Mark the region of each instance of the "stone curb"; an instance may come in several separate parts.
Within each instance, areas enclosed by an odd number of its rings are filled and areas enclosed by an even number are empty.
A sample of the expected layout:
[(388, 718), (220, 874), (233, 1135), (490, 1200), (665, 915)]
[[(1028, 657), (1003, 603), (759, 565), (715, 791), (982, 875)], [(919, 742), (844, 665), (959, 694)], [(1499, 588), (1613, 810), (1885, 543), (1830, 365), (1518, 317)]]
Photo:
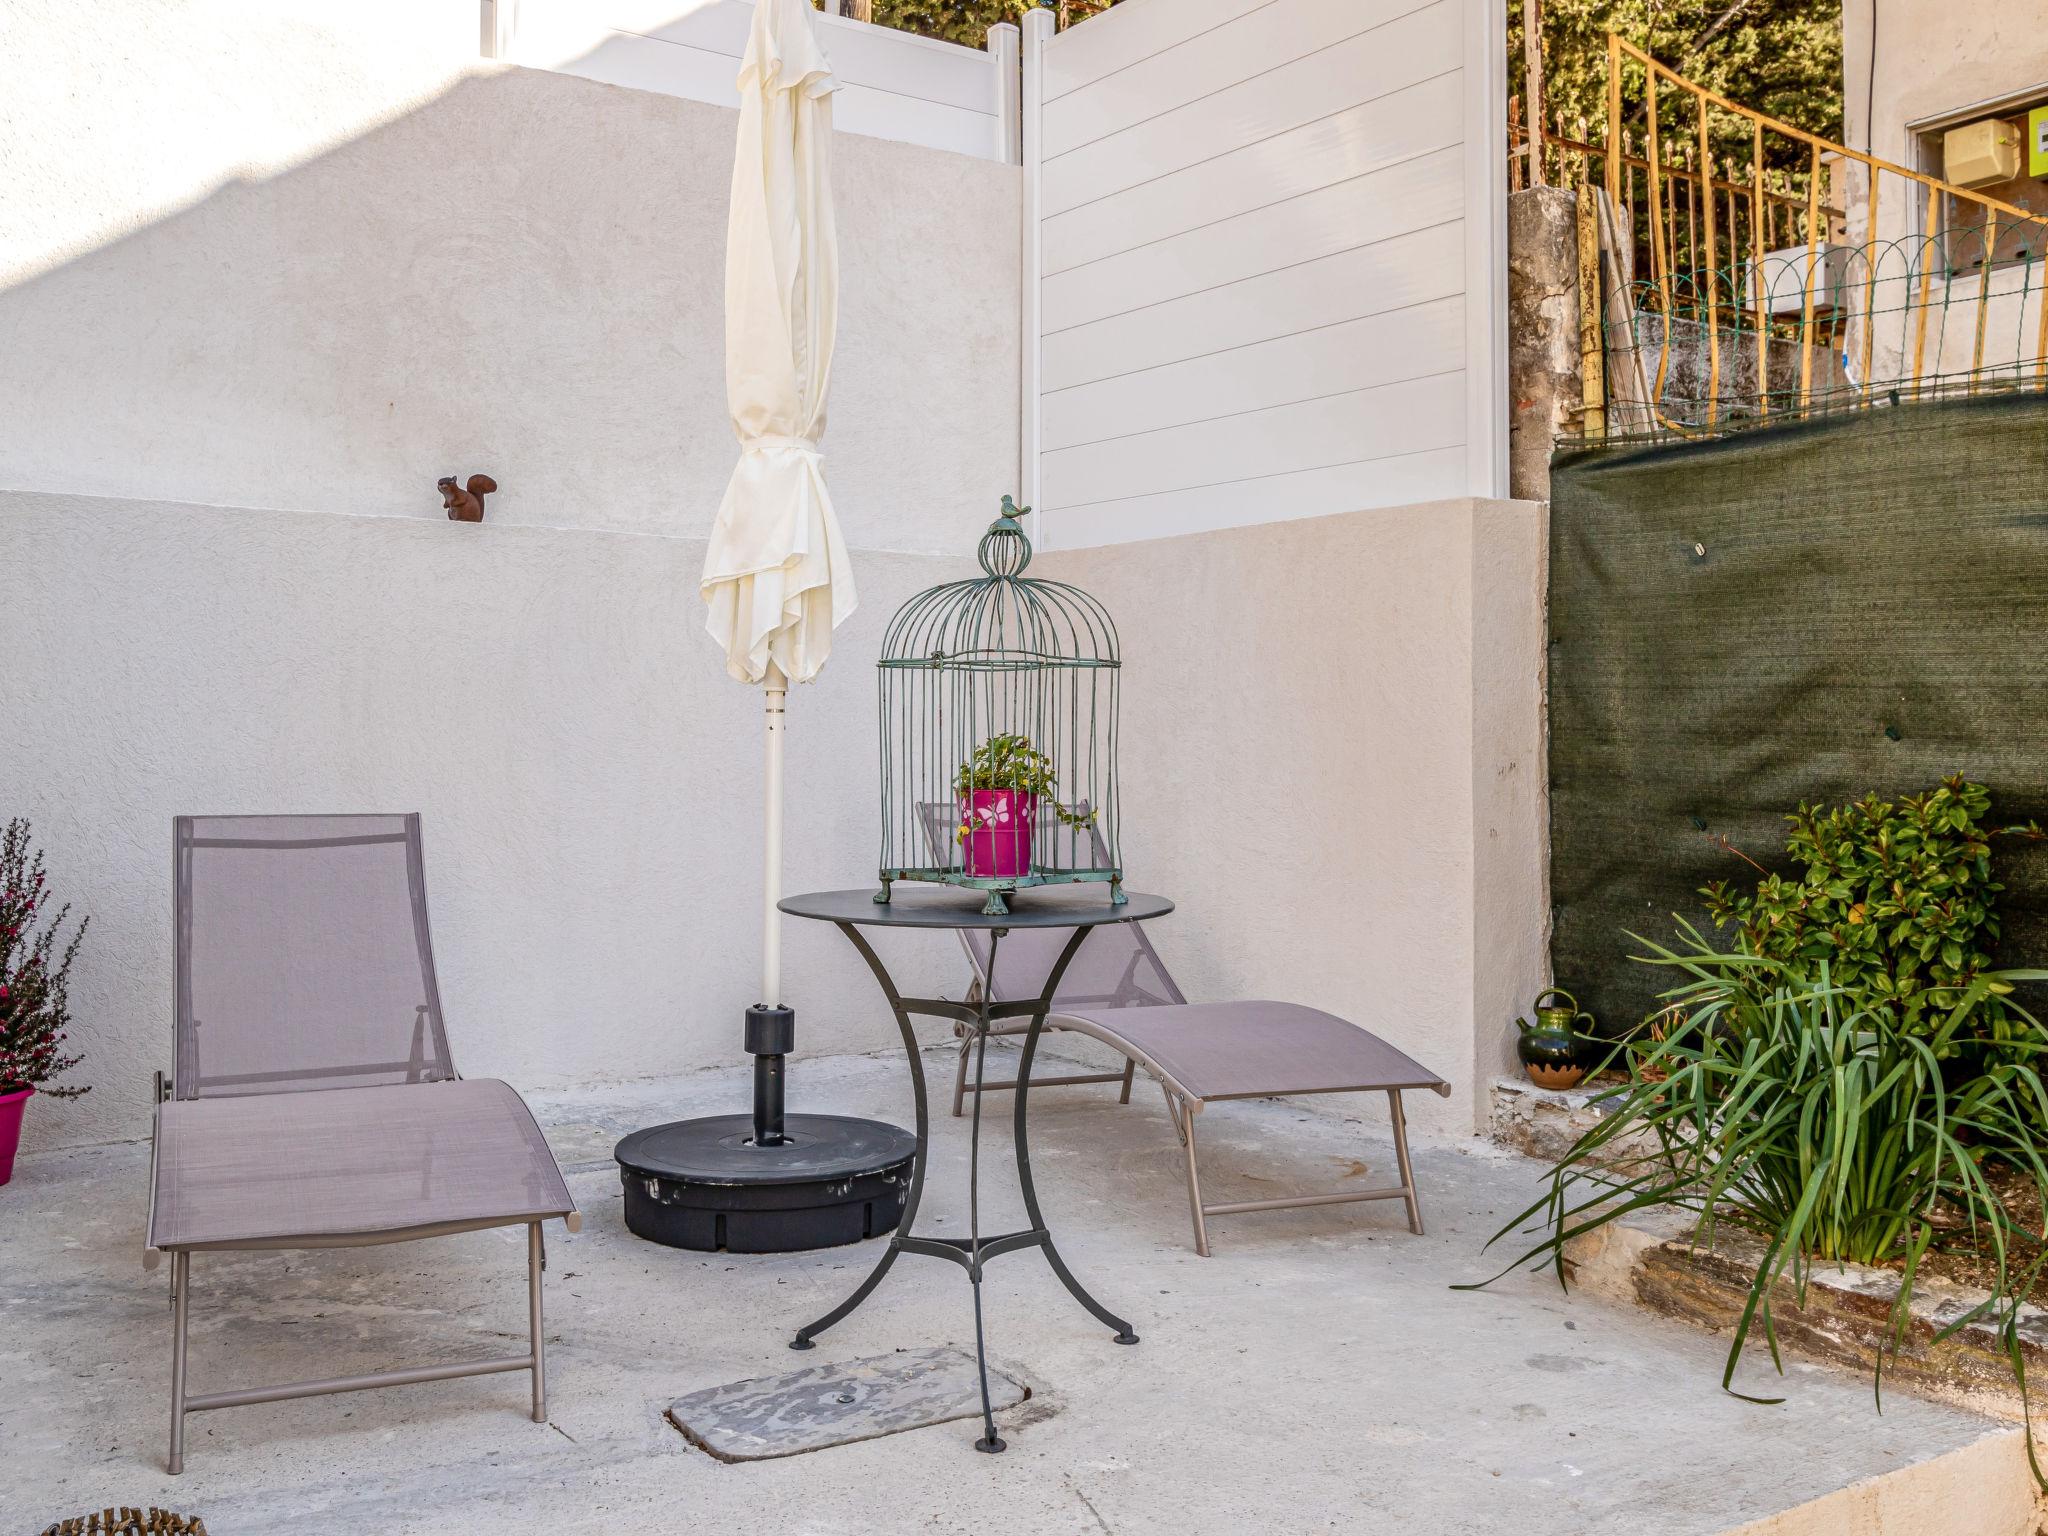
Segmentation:
[[(1988, 1293), (1927, 1278), (1916, 1283), (1904, 1340), (1896, 1353), (1887, 1350), (1900, 1277), (1893, 1271), (1847, 1266), (1813, 1267), (1802, 1307), (1788, 1278), (1773, 1290), (1772, 1315), (1781, 1352), (1842, 1367), (1869, 1379), (1883, 1350), (1883, 1388), (1906, 1390), (2008, 1421), (2024, 1419), (2021, 1396), (1998, 1330), (1988, 1318), (1975, 1321), (1936, 1343), (1935, 1334), (1986, 1301)], [(1629, 1216), (1567, 1245), (1567, 1266), (1573, 1289), (1650, 1310), (1716, 1333), (1728, 1333), (1737, 1323), (1763, 1246), (1751, 1236), (1723, 1229), (1711, 1250), (1689, 1241), (1690, 1217), (1670, 1212)], [(2048, 1382), (2048, 1310), (2028, 1304), (2020, 1309), (2019, 1346), (2042, 1418), (2048, 1421), (2048, 1400), (2040, 1397), (2040, 1384)], [(1776, 1396), (1778, 1384), (1760, 1322), (1755, 1323), (1734, 1386), (1755, 1396)]]

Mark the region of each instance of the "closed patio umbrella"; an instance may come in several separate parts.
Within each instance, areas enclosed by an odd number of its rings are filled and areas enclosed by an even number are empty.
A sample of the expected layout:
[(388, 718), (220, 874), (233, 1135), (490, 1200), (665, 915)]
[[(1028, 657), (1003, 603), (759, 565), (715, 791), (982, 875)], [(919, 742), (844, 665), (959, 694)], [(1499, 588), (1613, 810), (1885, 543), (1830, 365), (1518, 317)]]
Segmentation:
[(896, 1227), (916, 1143), (908, 1131), (838, 1115), (783, 1115), (783, 1064), (794, 1043), (794, 1013), (780, 1002), (780, 893), (784, 708), (788, 683), (813, 680), (829, 657), (833, 629), (855, 610), (855, 584), (824, 478), (820, 448), (837, 322), (838, 263), (830, 178), (833, 74), (816, 34), (809, 0), (758, 0), (739, 76), (740, 110), (729, 216), (726, 286), (726, 394), (741, 453), (716, 517), (701, 579), (707, 626), (734, 680), (763, 688), (766, 718), (763, 977), (760, 1001), (746, 1010), (745, 1047), (755, 1057), (753, 1113), (682, 1121), (637, 1131), (618, 1144), (628, 1227), (651, 1240), (699, 1250), (786, 1251), (849, 1242)]
[(837, 321), (838, 265), (830, 175), (834, 78), (817, 37), (808, 0), (759, 0), (739, 76), (740, 117), (731, 193), (726, 270), (726, 364), (728, 403), (741, 450), (709, 543), (700, 587), (709, 608), (706, 625), (735, 680), (764, 687), (767, 728), (763, 1003), (778, 1004), (782, 735), (786, 683), (812, 680), (829, 657), (833, 629), (856, 608), (855, 584), (825, 481), (820, 450)]

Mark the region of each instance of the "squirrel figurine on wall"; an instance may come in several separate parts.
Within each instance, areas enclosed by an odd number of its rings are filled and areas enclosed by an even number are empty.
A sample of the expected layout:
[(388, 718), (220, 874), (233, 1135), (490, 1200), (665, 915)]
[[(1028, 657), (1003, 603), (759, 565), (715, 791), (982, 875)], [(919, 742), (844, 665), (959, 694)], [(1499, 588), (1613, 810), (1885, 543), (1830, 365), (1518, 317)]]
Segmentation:
[(443, 498), (444, 507), (450, 520), (481, 522), (484, 516), (483, 497), (498, 490), (496, 482), (484, 474), (472, 474), (464, 487), (452, 476), (440, 478), (437, 483)]

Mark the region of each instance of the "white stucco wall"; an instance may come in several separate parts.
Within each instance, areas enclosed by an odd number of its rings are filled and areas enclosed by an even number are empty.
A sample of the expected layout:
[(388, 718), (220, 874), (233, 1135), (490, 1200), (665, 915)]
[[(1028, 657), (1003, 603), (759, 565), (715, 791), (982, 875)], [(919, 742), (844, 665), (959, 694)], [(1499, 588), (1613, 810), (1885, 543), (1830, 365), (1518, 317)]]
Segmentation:
[[(696, 539), (0, 492), (0, 565), (14, 573), (0, 627), (15, 686), (0, 762), (9, 810), (32, 817), (61, 889), (95, 920), (74, 992), (87, 1098), (36, 1106), (31, 1148), (142, 1134), (146, 1083), (169, 1047), (169, 818), (180, 812), (419, 808), (451, 1031), (465, 1072), (541, 1087), (682, 1071), (735, 1059), (738, 1015), (758, 986), (758, 713), (753, 695), (729, 685), (696, 627)], [(1543, 978), (1540, 507), (1459, 500), (1045, 556), (1049, 572), (1085, 583), (1109, 604), (1124, 640), (1124, 828), (1132, 882), (1182, 903), (1155, 935), (1192, 998), (1278, 996), (1366, 1022), (1453, 1079), (1457, 1095), (1417, 1106), (1420, 1129), (1460, 1134), (1480, 1124), (1485, 1081), (1511, 1061), (1511, 1017)], [(961, 573), (957, 558), (871, 553), (861, 557), (865, 599), (819, 684), (796, 691), (792, 716), (788, 887), (858, 883), (874, 861), (872, 661), (887, 614), (917, 587)], [(790, 923), (786, 972), (805, 1053), (888, 1048), (894, 1032), (868, 977), (835, 933)], [(909, 985), (944, 990), (961, 982), (958, 954), (929, 935), (888, 941)]]
[(1512, 1019), (1545, 977), (1547, 924), (1540, 703), (1542, 506), (1465, 498), (1046, 555), (1048, 570), (1086, 586), (1110, 607), (1123, 645), (1123, 848), (1133, 887), (1167, 893), (1181, 904), (1153, 935), (1191, 1000), (1267, 997), (1318, 1006), (1373, 1028), (1454, 1082), (1451, 1100), (1417, 1095), (1416, 1125), (1436, 1133), (1467, 1133), (1483, 1123), (1487, 1081), (1512, 1064)]
[[(0, 492), (0, 564), (12, 573), (0, 634), (15, 685), (0, 762), (10, 812), (31, 816), (61, 890), (95, 921), (73, 993), (90, 1096), (36, 1106), (30, 1148), (141, 1135), (148, 1077), (169, 1048), (169, 818), (181, 812), (384, 809), (423, 811), (437, 951), (459, 1063), (531, 1087), (618, 1080), (735, 1060), (738, 1016), (758, 986), (758, 718), (756, 698), (728, 684), (697, 627), (697, 539)], [(1541, 980), (1545, 931), (1539, 713), (1541, 508), (1460, 500), (1045, 556), (1048, 572), (1085, 583), (1111, 607), (1124, 641), (1125, 852), (1134, 884), (1182, 903), (1155, 935), (1192, 998), (1273, 996), (1325, 1007), (1377, 1029), (1455, 1081), (1456, 1096), (1416, 1107), (1420, 1129), (1464, 1133), (1480, 1124), (1485, 1081), (1511, 1061), (1511, 1016)], [(793, 696), (788, 888), (858, 883), (874, 862), (872, 663), (888, 613), (916, 588), (962, 572), (956, 558), (866, 553), (863, 599), (823, 679)], [(835, 933), (792, 922), (786, 971), (805, 1053), (888, 1048), (894, 1031), (868, 976)], [(963, 979), (950, 940), (884, 938), (908, 985), (944, 991)]]
[[(436, 477), (485, 471), (499, 482), (492, 521), (692, 535), (707, 527), (735, 454), (723, 408), (722, 293), (726, 201), (737, 113), (717, 106), (478, 61), (475, 0), (374, 0), (341, 9), (304, 0), (112, 0), (97, 6), (18, 0), (0, 17), (0, 486), (231, 505), (441, 517)], [(843, 132), (835, 145), (844, 296), (826, 453), (847, 536), (856, 547), (966, 550), (993, 495), (1016, 485), (1018, 171), (989, 161)]]
[[(0, 8), (0, 648), (8, 660), (10, 731), (0, 735), (0, 814), (31, 816), (62, 887), (95, 921), (75, 991), (88, 1098), (37, 1106), (30, 1147), (141, 1134), (147, 1077), (167, 1045), (167, 818), (186, 811), (414, 808), (424, 811), (439, 949), (463, 1069), (535, 1086), (681, 1070), (734, 1059), (739, 1012), (758, 988), (759, 701), (729, 684), (700, 626), (700, 548), (736, 453), (723, 401), (723, 235), (736, 114), (726, 108), (480, 61), (475, 0), (106, 0), (22, 0)], [(873, 863), (871, 673), (876, 635), (897, 602), (921, 585), (963, 572), (980, 524), (1017, 477), (1018, 172), (987, 161), (843, 132), (835, 145), (844, 292), (826, 457), (864, 597), (827, 679), (797, 693), (791, 741), (790, 886), (858, 880)], [(833, 933), (791, 932), (789, 970), (805, 1051), (887, 1047), (894, 1033), (864, 971)], [(433, 480), (484, 471), (500, 482), (482, 529), (447, 523)]]
[[(0, 813), (31, 816), (61, 888), (95, 919), (74, 992), (91, 1096), (31, 1116), (30, 1148), (143, 1134), (148, 1076), (168, 1048), (168, 822), (178, 812), (420, 809), (450, 1026), (463, 1070), (534, 1087), (648, 1076), (734, 1060), (739, 1012), (758, 986), (759, 713), (699, 632), (701, 541), (735, 453), (723, 412), (720, 293), (732, 113), (690, 101), (473, 61), (475, 11), (452, 0), (320, 10), (309, 0), (116, 0), (97, 8), (15, 0), (0, 25), (0, 646), (11, 689), (0, 747)], [(1539, 523), (1534, 507), (1458, 499), (1068, 553), (1047, 562), (1100, 591), (1125, 633), (1125, 814), (1133, 881), (1183, 902), (1161, 939), (1191, 995), (1289, 997), (1359, 1018), (1452, 1077), (1458, 1097), (1417, 1107), (1422, 1129), (1472, 1130), (1512, 1014), (1542, 976)], [(873, 660), (889, 612), (917, 587), (961, 574), (996, 496), (1017, 484), (1019, 180), (1010, 167), (846, 134), (837, 145), (845, 291), (827, 456), (864, 598), (823, 679), (793, 700), (787, 885), (857, 884), (875, 859)], [(890, 1047), (894, 1032), (868, 977), (835, 933), (791, 925), (787, 968), (804, 1053)], [(482, 528), (445, 522), (432, 480), (484, 470), (502, 484)], [(934, 990), (961, 980), (951, 942), (900, 942), (906, 982)]]
[[(169, 820), (175, 813), (421, 810), (437, 957), (458, 1066), (529, 1088), (683, 1071), (738, 1060), (741, 1013), (759, 989), (760, 698), (730, 683), (699, 622), (700, 539), (0, 492), (0, 656), (7, 657), (9, 729), (0, 733), (0, 813), (29, 816), (60, 894), (93, 920), (72, 989), (86, 1098), (38, 1102), (28, 1123), (30, 1148), (146, 1134), (148, 1074), (169, 1061)], [(877, 862), (872, 663), (889, 613), (915, 589), (963, 573), (959, 558), (868, 552), (859, 557), (863, 599), (824, 675), (791, 695), (786, 888), (856, 884)], [(793, 921), (785, 924), (787, 989), (804, 1053), (891, 1048), (896, 1030), (866, 970), (835, 931)], [(958, 988), (958, 951), (941, 935), (899, 945), (907, 981)]]
[(1547, 503), (1483, 501), (1473, 503), (1471, 529), (1472, 928), (1471, 933), (1473, 1075), (1468, 1087), (1475, 1129), (1487, 1127), (1491, 1114), (1489, 1079), (1500, 1072), (1517, 1073), (1515, 1017), (1526, 1014), (1537, 987), (1551, 980), (1547, 747)]

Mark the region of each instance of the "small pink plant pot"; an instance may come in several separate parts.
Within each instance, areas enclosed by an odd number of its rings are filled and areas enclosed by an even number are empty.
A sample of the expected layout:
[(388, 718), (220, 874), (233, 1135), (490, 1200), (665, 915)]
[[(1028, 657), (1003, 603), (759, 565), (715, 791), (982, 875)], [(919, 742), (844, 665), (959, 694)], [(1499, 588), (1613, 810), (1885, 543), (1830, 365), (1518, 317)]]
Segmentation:
[(960, 801), (961, 824), (967, 829), (962, 839), (963, 872), (970, 878), (1009, 879), (1029, 875), (1032, 864), (1032, 826), (1035, 813), (1035, 795), (1013, 789), (980, 789), (968, 791)]
[(34, 1088), (24, 1088), (12, 1093), (0, 1094), (0, 1186), (7, 1184), (11, 1179), (26, 1104), (34, 1092)]

